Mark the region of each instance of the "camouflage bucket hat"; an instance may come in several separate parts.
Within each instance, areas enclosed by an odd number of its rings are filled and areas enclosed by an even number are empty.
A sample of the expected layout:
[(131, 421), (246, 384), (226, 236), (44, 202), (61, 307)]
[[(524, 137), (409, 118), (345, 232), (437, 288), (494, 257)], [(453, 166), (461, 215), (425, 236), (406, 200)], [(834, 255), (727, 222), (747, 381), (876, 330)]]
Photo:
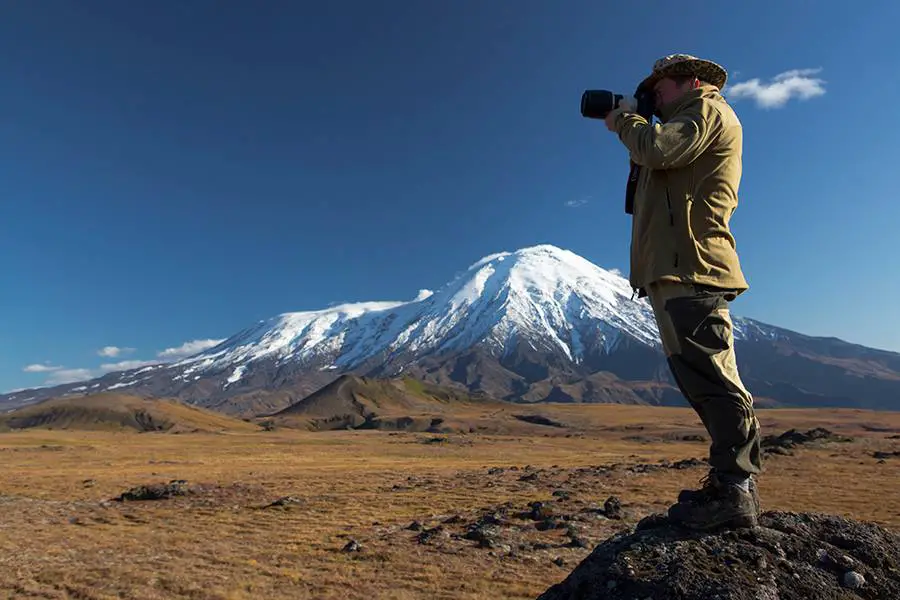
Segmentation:
[(673, 75), (692, 75), (715, 86), (721, 90), (727, 79), (727, 72), (723, 67), (711, 61), (699, 58), (686, 54), (673, 54), (659, 59), (654, 64), (652, 73), (641, 82), (639, 89), (649, 89), (662, 78)]

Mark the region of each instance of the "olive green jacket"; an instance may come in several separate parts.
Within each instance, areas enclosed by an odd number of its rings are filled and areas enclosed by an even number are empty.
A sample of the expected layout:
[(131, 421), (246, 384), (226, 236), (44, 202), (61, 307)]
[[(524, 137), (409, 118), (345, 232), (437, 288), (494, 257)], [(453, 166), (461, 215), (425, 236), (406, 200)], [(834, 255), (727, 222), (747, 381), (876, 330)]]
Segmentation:
[(742, 128), (739, 119), (714, 86), (701, 86), (660, 109), (661, 124), (650, 124), (638, 114), (620, 111), (614, 117), (614, 129), (630, 153), (632, 160), (642, 167), (634, 200), (630, 279), (633, 288), (643, 296), (647, 284), (661, 279), (730, 289), (739, 294), (748, 289), (737, 254), (735, 240), (729, 228), (729, 221), (737, 205), (742, 168)]

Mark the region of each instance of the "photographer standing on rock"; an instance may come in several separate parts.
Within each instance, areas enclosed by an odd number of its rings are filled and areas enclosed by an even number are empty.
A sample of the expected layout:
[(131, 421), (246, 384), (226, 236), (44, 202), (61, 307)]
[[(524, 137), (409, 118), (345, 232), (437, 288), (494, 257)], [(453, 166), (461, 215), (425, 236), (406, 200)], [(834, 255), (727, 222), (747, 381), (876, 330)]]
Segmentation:
[(641, 297), (648, 296), (656, 318), (667, 361), (677, 385), (701, 419), (711, 438), (709, 463), (712, 467), (700, 490), (684, 490), (668, 512), (671, 521), (693, 529), (710, 529), (722, 526), (755, 526), (761, 508), (753, 476), (761, 471), (760, 426), (754, 412), (752, 396), (740, 379), (735, 358), (733, 328), (728, 303), (749, 288), (743, 276), (729, 222), (737, 204), (742, 168), (742, 125), (720, 92), (727, 79), (726, 71), (715, 63), (682, 53), (660, 58), (638, 89), (654, 93), (655, 114), (661, 123), (651, 123), (624, 103), (604, 117), (608, 129), (618, 135), (640, 172), (634, 197), (630, 281)]

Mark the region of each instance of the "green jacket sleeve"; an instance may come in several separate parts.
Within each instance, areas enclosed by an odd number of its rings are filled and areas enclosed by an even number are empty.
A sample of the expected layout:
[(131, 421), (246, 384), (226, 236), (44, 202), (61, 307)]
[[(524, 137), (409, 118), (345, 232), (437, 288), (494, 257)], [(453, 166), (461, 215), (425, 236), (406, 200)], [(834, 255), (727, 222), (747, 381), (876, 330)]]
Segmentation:
[(715, 137), (714, 129), (708, 119), (698, 110), (690, 109), (663, 124), (651, 124), (638, 114), (623, 112), (615, 117), (615, 129), (620, 139), (629, 150), (633, 161), (641, 166), (653, 169), (670, 169), (683, 167), (689, 164), (707, 149)]

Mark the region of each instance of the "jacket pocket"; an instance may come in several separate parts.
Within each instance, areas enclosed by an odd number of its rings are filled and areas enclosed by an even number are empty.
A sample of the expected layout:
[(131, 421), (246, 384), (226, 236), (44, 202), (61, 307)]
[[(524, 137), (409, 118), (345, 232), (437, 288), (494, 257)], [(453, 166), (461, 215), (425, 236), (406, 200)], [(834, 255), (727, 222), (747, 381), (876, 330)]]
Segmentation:
[(732, 334), (730, 324), (723, 316), (722, 311), (727, 308), (726, 293), (702, 292), (694, 295), (669, 299), (664, 306), (680, 339), (683, 353), (697, 357), (714, 355), (729, 348)]

